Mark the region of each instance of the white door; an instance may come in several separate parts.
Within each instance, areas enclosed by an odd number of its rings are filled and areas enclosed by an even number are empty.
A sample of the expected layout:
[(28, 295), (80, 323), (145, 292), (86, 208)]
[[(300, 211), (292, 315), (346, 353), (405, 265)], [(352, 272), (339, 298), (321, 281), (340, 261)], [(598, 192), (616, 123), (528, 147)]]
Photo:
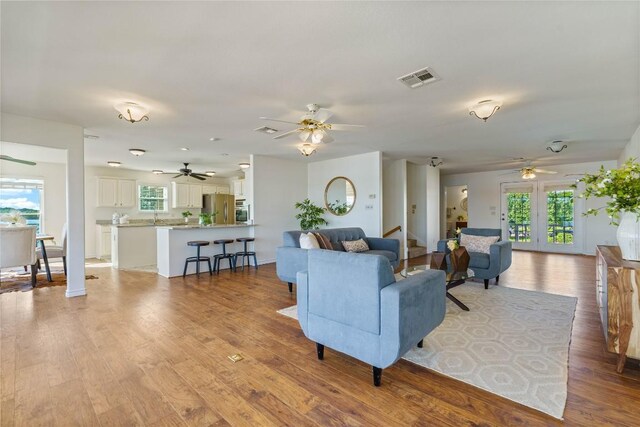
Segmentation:
[(582, 253), (582, 244), (581, 233), (575, 232), (582, 229), (582, 204), (576, 196), (575, 190), (571, 188), (572, 181), (556, 181), (552, 182), (540, 182), (538, 188), (538, 197), (540, 209), (539, 222), (539, 250), (551, 252)]
[(537, 200), (537, 182), (519, 182), (517, 183), (501, 183), (502, 202), (501, 206), (501, 215), (502, 233), (503, 239), (511, 241), (514, 249), (533, 250), (538, 250), (537, 241), (538, 217)]
[(195, 208), (202, 208), (202, 186), (200, 185), (190, 185), (189, 188), (190, 207)]
[(135, 181), (131, 180), (118, 180), (119, 198), (119, 206), (124, 207), (132, 207), (136, 206), (136, 185)]
[(97, 196), (97, 207), (113, 207), (118, 206), (117, 189), (117, 179), (105, 178), (98, 178), (97, 181), (98, 187)]

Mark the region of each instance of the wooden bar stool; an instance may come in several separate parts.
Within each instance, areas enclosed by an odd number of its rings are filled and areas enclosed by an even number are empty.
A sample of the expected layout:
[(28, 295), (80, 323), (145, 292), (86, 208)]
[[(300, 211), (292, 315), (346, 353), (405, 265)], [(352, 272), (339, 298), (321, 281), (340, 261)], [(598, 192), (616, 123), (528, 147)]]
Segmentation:
[(219, 274), (221, 260), (228, 259), (229, 265), (229, 269), (233, 269), (235, 272), (235, 254), (226, 252), (226, 244), (231, 244), (235, 241), (232, 239), (220, 239), (212, 241), (215, 244), (222, 244), (222, 254), (217, 254), (213, 256), (214, 260), (214, 270)]
[(209, 270), (210, 276), (212, 273), (212, 269), (210, 259), (209, 257), (201, 256), (200, 253), (200, 248), (203, 246), (208, 246), (210, 242), (206, 241), (191, 241), (187, 242), (187, 246), (195, 246), (197, 251), (196, 257), (188, 257), (185, 262), (183, 277), (185, 277), (187, 272), (188, 265), (191, 261), (196, 263), (196, 274), (199, 275), (200, 271), (200, 262), (207, 262)]
[(258, 268), (256, 255), (256, 251), (248, 251), (247, 246), (248, 242), (254, 242), (256, 238), (248, 237), (236, 238), (236, 242), (243, 242), (243, 251), (236, 252), (235, 257), (235, 263), (234, 268), (238, 267), (237, 266), (237, 260), (240, 256), (242, 260), (242, 268), (244, 271), (244, 261), (247, 257), (247, 264), (250, 268), (250, 257), (253, 256), (254, 262), (254, 266), (256, 269)]

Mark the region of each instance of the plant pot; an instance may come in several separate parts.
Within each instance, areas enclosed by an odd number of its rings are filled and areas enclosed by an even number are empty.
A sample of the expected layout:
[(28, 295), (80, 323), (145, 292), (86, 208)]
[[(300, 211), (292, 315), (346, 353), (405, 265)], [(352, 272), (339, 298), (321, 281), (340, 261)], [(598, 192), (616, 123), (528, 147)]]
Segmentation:
[(189, 223), (189, 219), (190, 218), (186, 217), (185, 216), (184, 221), (187, 225)]
[(621, 212), (619, 225), (617, 231), (617, 239), (622, 255), (623, 259), (631, 261), (640, 261), (640, 222), (637, 215), (632, 212)]
[(452, 268), (452, 272), (466, 272), (469, 265), (470, 257), (465, 247), (461, 246), (451, 252), (450, 257)]

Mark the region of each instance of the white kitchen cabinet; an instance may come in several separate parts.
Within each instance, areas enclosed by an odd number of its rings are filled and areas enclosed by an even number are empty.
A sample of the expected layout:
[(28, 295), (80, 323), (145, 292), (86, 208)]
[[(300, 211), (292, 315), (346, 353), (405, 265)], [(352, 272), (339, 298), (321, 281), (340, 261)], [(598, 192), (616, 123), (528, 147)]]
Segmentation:
[(202, 194), (213, 194), (217, 193), (217, 187), (214, 185), (203, 185), (202, 188)]
[(203, 185), (178, 183), (173, 182), (171, 183), (172, 191), (172, 208), (201, 208), (202, 206)]
[(134, 207), (136, 204), (136, 184), (135, 180), (130, 180), (113, 178), (99, 177), (97, 180), (97, 207)]
[(96, 225), (96, 258), (101, 259), (105, 259), (111, 257), (111, 225)]
[(245, 185), (245, 180), (243, 179), (238, 179), (233, 181), (233, 193), (237, 199), (238, 198), (244, 199), (245, 197), (245, 193), (244, 189)]
[(230, 194), (230, 187), (227, 185), (218, 185), (216, 188), (216, 193), (221, 194)]

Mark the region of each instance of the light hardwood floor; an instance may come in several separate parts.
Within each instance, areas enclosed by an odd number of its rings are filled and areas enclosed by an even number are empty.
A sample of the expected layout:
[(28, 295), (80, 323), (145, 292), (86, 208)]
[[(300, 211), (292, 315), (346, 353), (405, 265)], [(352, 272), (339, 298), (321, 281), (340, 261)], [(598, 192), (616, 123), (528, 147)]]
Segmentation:
[[(277, 314), (276, 310), (296, 303), (284, 284), (276, 280), (274, 264), (233, 274), (227, 271), (211, 278), (206, 274), (168, 280), (151, 273), (117, 271), (98, 266), (86, 270), (100, 279), (87, 281), (88, 297), (65, 299), (63, 286), (0, 295), (0, 425), (158, 425), (385, 425), (453, 425), (558, 425), (563, 424), (543, 414), (401, 360), (384, 371), (382, 388), (372, 387), (370, 367), (327, 348), (324, 361), (317, 361), (314, 345), (305, 338), (296, 321)], [(632, 361), (623, 375), (615, 374), (615, 357), (606, 353), (595, 302), (595, 269), (593, 257), (515, 252), (513, 267), (501, 277), (501, 285), (579, 297), (570, 350), (568, 396), (565, 425), (640, 425), (640, 371)], [(233, 364), (226, 356), (240, 352), (245, 360)], [(425, 263), (424, 257), (411, 263)]]

